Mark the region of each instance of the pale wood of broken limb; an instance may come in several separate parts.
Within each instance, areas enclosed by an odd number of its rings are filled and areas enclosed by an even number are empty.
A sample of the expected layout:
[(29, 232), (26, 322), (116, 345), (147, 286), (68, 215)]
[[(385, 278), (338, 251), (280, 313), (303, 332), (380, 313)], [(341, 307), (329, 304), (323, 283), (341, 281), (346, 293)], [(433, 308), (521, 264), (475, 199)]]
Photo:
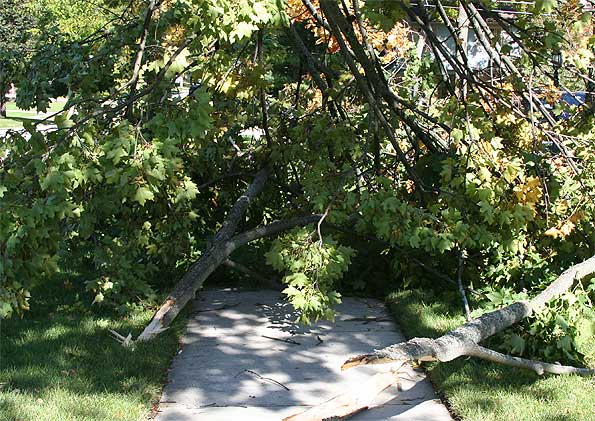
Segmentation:
[[(481, 358), (498, 358), (498, 362), (505, 364), (509, 360), (512, 365), (519, 366), (518, 361), (498, 357), (493, 353), (489, 353), (482, 349), (478, 349), (478, 343), (511, 326), (531, 315), (542, 311), (548, 302), (558, 297), (571, 288), (575, 281), (595, 274), (595, 256), (566, 270), (543, 291), (532, 299), (527, 301), (518, 301), (507, 306), (485, 314), (455, 329), (436, 339), (426, 338), (414, 338), (406, 342), (392, 345), (368, 354), (361, 355), (348, 359), (345, 364), (345, 368), (361, 365), (384, 363), (394, 361), (434, 360), (442, 362), (451, 361), (462, 356), (475, 356)], [(591, 374), (593, 370), (587, 370), (586, 374)]]
[(293, 415), (284, 419), (283, 421), (320, 421), (331, 418), (339, 418), (349, 416), (373, 406), (374, 401), (379, 394), (391, 386), (399, 382), (399, 374), (398, 370), (402, 365), (401, 363), (398, 367), (386, 372), (376, 374), (363, 384), (343, 394), (341, 394), (319, 405), (313, 407), (301, 413)]
[[(543, 291), (532, 299), (527, 301), (520, 301), (483, 315), (436, 339), (426, 338), (414, 338), (405, 342), (391, 345), (371, 353), (357, 356), (349, 359), (342, 365), (343, 370), (361, 365), (416, 361), (434, 361), (447, 362), (462, 356), (471, 356), (488, 360), (497, 363), (533, 370), (540, 375), (544, 373), (563, 374), (595, 375), (595, 370), (551, 364), (505, 355), (479, 346), (480, 342), (531, 315), (542, 311), (548, 302), (558, 297), (571, 288), (576, 280), (581, 280), (595, 274), (595, 256), (579, 264), (573, 266), (565, 271)], [(364, 386), (367, 390), (358, 389), (356, 393), (348, 392), (312, 408), (302, 414), (287, 418), (287, 420), (300, 421), (321, 420), (334, 417), (345, 417), (366, 409), (378, 394), (382, 391), (383, 382), (389, 379), (379, 375), (372, 377), (372, 382)]]

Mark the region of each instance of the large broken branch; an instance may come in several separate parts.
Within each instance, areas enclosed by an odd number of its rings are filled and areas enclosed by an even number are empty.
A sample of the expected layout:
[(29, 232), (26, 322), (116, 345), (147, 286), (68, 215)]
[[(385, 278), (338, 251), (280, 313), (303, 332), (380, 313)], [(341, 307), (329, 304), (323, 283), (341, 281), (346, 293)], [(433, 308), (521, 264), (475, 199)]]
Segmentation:
[(434, 360), (442, 362), (450, 361), (462, 356), (471, 355), (482, 357), (485, 353), (477, 352), (477, 344), (510, 326), (515, 324), (534, 313), (539, 313), (549, 301), (558, 297), (572, 287), (575, 280), (584, 278), (595, 273), (595, 256), (570, 268), (563, 273), (541, 293), (529, 301), (519, 301), (497, 310), (485, 314), (436, 339), (424, 338), (414, 338), (406, 342), (392, 345), (372, 353), (358, 356), (350, 359), (344, 364), (344, 368), (362, 365), (404, 360), (418, 360), (423, 361)]
[(318, 421), (322, 420), (341, 419), (371, 407), (376, 396), (391, 386), (399, 381), (399, 374), (398, 370), (402, 365), (397, 367), (387, 372), (377, 374), (364, 383), (354, 389), (339, 395), (319, 405), (313, 407), (301, 413), (284, 418), (283, 421)]
[[(434, 361), (447, 362), (462, 356), (473, 356), (497, 363), (522, 368), (531, 369), (540, 375), (544, 373), (563, 374), (595, 375), (595, 369), (579, 368), (546, 363), (506, 355), (481, 347), (478, 343), (531, 315), (542, 311), (546, 304), (571, 288), (575, 281), (595, 274), (595, 256), (570, 268), (563, 273), (541, 293), (529, 301), (520, 301), (483, 315), (436, 339), (426, 338), (414, 338), (406, 342), (392, 345), (369, 354), (360, 355), (349, 359), (343, 364), (342, 369), (346, 369), (360, 365), (415, 361)], [(357, 394), (350, 392), (344, 393), (332, 399), (286, 419), (293, 421), (320, 421), (334, 417), (345, 417), (368, 408), (375, 397), (390, 385), (390, 373), (381, 373), (374, 376), (367, 384), (368, 390), (363, 394), (364, 400)]]
[(228, 214), (226, 219), (205, 252), (198, 261), (194, 263), (182, 278), (154, 316), (137, 340), (149, 340), (169, 327), (172, 321), (193, 296), (196, 291), (200, 288), (206, 279), (219, 265), (225, 261), (231, 252), (227, 254), (223, 253), (222, 247), (236, 231), (252, 199), (262, 191), (269, 174), (268, 168), (264, 168), (257, 173), (254, 179), (242, 196), (238, 198)]
[(231, 253), (241, 246), (258, 239), (274, 235), (297, 226), (302, 226), (317, 222), (322, 215), (310, 215), (274, 222), (237, 235), (227, 240), (219, 241), (213, 244), (210, 249), (203, 254), (199, 260), (194, 263), (169, 295), (137, 340), (144, 341), (151, 339), (168, 328), (171, 323), (178, 314), (193, 297), (197, 290), (201, 288), (205, 281), (216, 268), (227, 260)]
[(201, 257), (193, 264), (171, 292), (137, 340), (144, 341), (151, 339), (168, 328), (177, 315), (194, 296), (196, 292), (215, 269), (227, 260), (231, 253), (239, 247), (256, 239), (275, 234), (298, 225), (304, 225), (318, 221), (321, 216), (315, 215), (295, 218), (287, 220), (274, 222), (234, 236), (249, 206), (252, 199), (262, 191), (270, 172), (265, 168), (257, 173), (253, 181), (242, 196), (238, 198), (229, 212), (225, 221)]

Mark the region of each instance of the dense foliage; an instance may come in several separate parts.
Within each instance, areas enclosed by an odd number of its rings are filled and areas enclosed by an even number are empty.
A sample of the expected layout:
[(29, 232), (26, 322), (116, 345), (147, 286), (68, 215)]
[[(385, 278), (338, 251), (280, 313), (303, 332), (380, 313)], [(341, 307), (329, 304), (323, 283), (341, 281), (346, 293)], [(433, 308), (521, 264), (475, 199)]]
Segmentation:
[[(138, 299), (152, 299), (174, 274), (198, 256), (256, 170), (267, 164), (272, 170), (271, 181), (250, 209), (244, 228), (295, 215), (325, 213), (324, 224), (290, 232), (274, 240), (266, 261), (285, 275), (286, 293), (304, 320), (332, 316), (332, 306), (339, 301), (338, 280), (346, 272), (357, 248), (380, 245), (394, 270), (385, 274), (387, 285), (473, 289), (472, 305), (478, 313), (542, 289), (563, 269), (595, 253), (592, 192), (595, 186), (595, 127), (590, 108), (573, 109), (559, 101), (559, 90), (554, 85), (551, 53), (562, 51), (566, 62), (560, 72), (562, 82), (587, 72), (592, 61), (589, 16), (581, 12), (578, 2), (541, 2), (512, 22), (482, 7), (472, 29), (493, 37), (483, 46), (499, 64), (489, 72), (468, 68), (462, 52), (442, 50), (429, 22), (457, 23), (457, 12), (451, 4), (445, 13), (414, 10), (400, 2), (337, 2), (190, 0), (131, 2), (98, 30), (72, 43), (72, 35), (41, 38), (16, 99), (20, 107), (44, 109), (53, 97), (67, 96), (66, 110), (55, 117), (59, 130), (43, 133), (28, 125), (25, 133), (13, 133), (0, 140), (0, 277), (0, 318), (29, 309), (29, 288), (65, 265), (92, 266), (96, 275), (85, 284), (93, 304), (117, 306)], [(543, 353), (549, 359), (580, 359), (574, 342), (592, 331), (594, 283), (587, 281), (553, 304), (547, 313), (509, 333), (503, 346), (518, 354)], [(193, 88), (189, 96), (179, 95), (179, 75)], [(499, 28), (496, 34), (482, 26), (483, 15)], [(412, 29), (424, 35), (427, 45), (423, 50)], [(498, 41), (512, 36), (518, 48)], [(571, 29), (563, 24), (570, 16), (577, 22)], [(463, 3), (471, 16), (475, 3)], [(567, 111), (573, 118), (556, 117)]]
[(6, 104), (7, 100), (6, 95), (11, 87), (11, 83), (15, 80), (17, 75), (23, 71), (23, 57), (27, 55), (27, 48), (29, 41), (29, 31), (33, 21), (32, 16), (27, 12), (26, 7), (22, 2), (13, 0), (2, 0), (0, 3), (0, 117), (6, 117)]

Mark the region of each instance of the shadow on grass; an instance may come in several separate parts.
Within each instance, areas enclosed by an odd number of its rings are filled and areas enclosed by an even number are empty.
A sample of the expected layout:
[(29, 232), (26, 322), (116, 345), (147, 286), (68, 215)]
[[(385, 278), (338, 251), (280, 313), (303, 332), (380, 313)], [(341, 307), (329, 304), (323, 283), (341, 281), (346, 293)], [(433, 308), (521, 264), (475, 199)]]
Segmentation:
[(0, 419), (37, 419), (38, 407), (47, 406), (47, 419), (136, 419), (149, 411), (153, 399), (157, 396), (166, 380), (168, 365), (179, 346), (178, 341), (183, 329), (185, 314), (176, 321), (171, 329), (149, 343), (140, 343), (127, 349), (110, 337), (108, 329), (113, 329), (126, 335), (130, 332), (136, 337), (154, 313), (151, 309), (139, 310), (124, 316), (113, 314), (92, 315), (88, 314), (56, 312), (56, 303), (70, 300), (67, 296), (75, 293), (63, 290), (64, 295), (53, 291), (60, 282), (54, 282), (54, 286), (33, 292), (45, 296), (36, 303), (36, 307), (22, 319), (16, 317), (2, 322), (0, 335)]

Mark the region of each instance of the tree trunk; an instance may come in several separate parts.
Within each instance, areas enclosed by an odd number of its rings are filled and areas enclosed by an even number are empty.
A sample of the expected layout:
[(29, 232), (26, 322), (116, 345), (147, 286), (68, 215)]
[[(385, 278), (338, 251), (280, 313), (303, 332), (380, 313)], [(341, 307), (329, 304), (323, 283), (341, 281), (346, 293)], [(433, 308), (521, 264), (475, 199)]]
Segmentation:
[(7, 103), (6, 93), (4, 89), (4, 86), (0, 86), (0, 117), (6, 118), (7, 116), (6, 102)]
[(7, 100), (6, 95), (8, 91), (8, 89), (7, 84), (5, 78), (1, 75), (2, 71), (0, 68), (0, 117), (2, 117), (6, 118), (7, 116), (6, 104)]

